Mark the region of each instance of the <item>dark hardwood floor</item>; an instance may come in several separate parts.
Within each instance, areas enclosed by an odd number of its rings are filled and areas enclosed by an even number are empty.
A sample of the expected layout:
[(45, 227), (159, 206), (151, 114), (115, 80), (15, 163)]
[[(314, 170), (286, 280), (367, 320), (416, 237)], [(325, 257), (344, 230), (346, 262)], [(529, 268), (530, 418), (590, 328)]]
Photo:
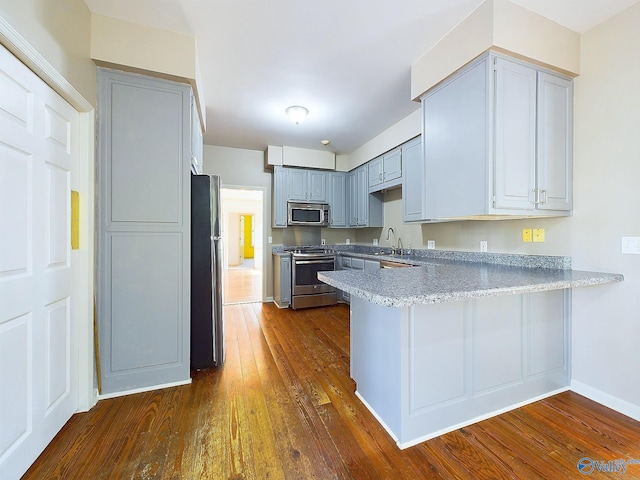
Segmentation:
[(458, 430), (401, 451), (354, 394), (354, 384), (349, 376), (349, 314), (346, 306), (300, 310), (278, 310), (273, 304), (226, 305), (226, 363), (223, 369), (193, 372), (193, 384), (101, 401), (89, 412), (75, 415), (51, 443), (23, 478), (28, 479), (349, 479), (489, 479), (640, 478), (640, 464), (629, 464), (626, 474), (593, 472), (589, 475), (579, 473), (577, 466), (581, 458), (605, 461), (640, 459), (640, 424), (570, 391)]

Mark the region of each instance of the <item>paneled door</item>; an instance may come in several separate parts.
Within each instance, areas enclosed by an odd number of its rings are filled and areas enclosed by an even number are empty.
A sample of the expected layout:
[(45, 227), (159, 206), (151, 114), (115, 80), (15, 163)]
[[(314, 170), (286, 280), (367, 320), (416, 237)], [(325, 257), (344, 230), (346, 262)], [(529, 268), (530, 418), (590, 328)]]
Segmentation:
[(12, 479), (19, 478), (78, 408), (78, 364), (77, 313), (75, 283), (75, 264), (70, 247), (70, 190), (75, 186), (78, 156), (74, 147), (78, 121), (78, 113), (9, 52), (0, 46), (0, 478)]

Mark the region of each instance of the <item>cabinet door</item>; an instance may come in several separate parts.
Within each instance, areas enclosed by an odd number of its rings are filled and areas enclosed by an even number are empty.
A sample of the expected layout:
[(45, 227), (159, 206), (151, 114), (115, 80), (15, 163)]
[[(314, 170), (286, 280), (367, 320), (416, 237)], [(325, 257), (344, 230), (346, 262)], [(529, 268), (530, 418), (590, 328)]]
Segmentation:
[(364, 259), (360, 258), (355, 258), (355, 257), (351, 259), (352, 269), (357, 270), (364, 270), (365, 268), (365, 263)]
[(376, 260), (371, 260), (365, 259), (364, 262), (364, 270), (376, 270), (380, 269), (380, 262)]
[(308, 190), (307, 199), (311, 201), (318, 202), (325, 202), (327, 199), (326, 186), (327, 172), (313, 170), (309, 170), (307, 174), (308, 176)]
[(496, 58), (495, 69), (495, 183), (495, 208), (533, 209), (535, 200), (536, 148), (536, 69), (501, 58)]
[(544, 72), (538, 72), (537, 126), (537, 185), (539, 201), (538, 208), (546, 210), (572, 210), (572, 202), (572, 81)]
[(278, 166), (274, 166), (274, 173), (272, 199), (273, 204), (272, 223), (273, 227), (287, 227), (287, 218), (288, 174), (288, 169)]
[(375, 191), (375, 188), (383, 183), (383, 176), (384, 178), (383, 169), (383, 157), (378, 157), (367, 162), (368, 172), (368, 186), (371, 191)]
[(281, 290), (281, 300), (283, 304), (289, 305), (291, 302), (291, 293), (292, 289), (291, 280), (291, 261), (290, 257), (286, 257), (282, 256), (280, 260), (281, 276), (280, 280), (281, 284), (280, 286)]
[(329, 194), (328, 199), (330, 206), (330, 227), (346, 227), (347, 223), (346, 192), (346, 175), (342, 172), (331, 172), (329, 175)]
[[(488, 100), (487, 96), (489, 59), (485, 57), (466, 67), (449, 80), (426, 95), (422, 99), (423, 111), (424, 173), (424, 212), (426, 219), (432, 219), (474, 215), (486, 213), (489, 201), (487, 163)], [(410, 178), (409, 174), (405, 172), (405, 177)]]
[(368, 169), (366, 164), (356, 169), (357, 181), (357, 195), (356, 199), (357, 203), (357, 220), (356, 224), (359, 226), (368, 226), (368, 208), (369, 207), (368, 200), (369, 193), (368, 184)]
[(188, 381), (190, 372), (190, 334), (191, 178), (190, 173), (191, 139), (190, 90), (187, 86), (153, 78), (100, 69), (98, 77), (100, 101), (100, 160), (100, 218), (98, 243), (100, 280), (98, 290), (103, 393), (114, 393), (172, 383)]
[(348, 227), (357, 226), (358, 218), (358, 192), (357, 175), (357, 171), (352, 171), (347, 174), (347, 181), (348, 203)]
[(289, 188), (288, 189), (288, 200), (295, 201), (308, 201), (308, 172), (307, 170), (291, 168), (292, 169), (287, 169), (288, 181)]
[(425, 186), (423, 176), (424, 172), (423, 165), (422, 142), (421, 136), (406, 143), (402, 147), (403, 166), (404, 172), (402, 191), (403, 213), (403, 221), (408, 222), (425, 220), (423, 213), (423, 198)]
[(390, 182), (395, 183), (394, 180), (400, 179), (402, 175), (402, 152), (401, 148), (397, 148), (383, 155), (383, 180), (385, 184)]

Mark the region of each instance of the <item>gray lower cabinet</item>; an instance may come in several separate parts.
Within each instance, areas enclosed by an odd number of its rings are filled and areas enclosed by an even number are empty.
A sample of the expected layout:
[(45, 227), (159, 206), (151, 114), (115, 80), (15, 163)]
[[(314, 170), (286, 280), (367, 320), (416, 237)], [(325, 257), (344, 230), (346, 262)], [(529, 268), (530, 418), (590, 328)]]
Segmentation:
[(279, 255), (274, 253), (272, 257), (273, 261), (274, 283), (273, 281), (274, 297), (274, 303), (280, 308), (286, 308), (290, 306), (291, 302), (292, 287), (291, 280), (291, 259), (290, 255)]
[[(340, 254), (338, 257), (337, 266), (337, 270), (378, 270), (380, 267), (380, 262), (376, 260), (365, 259), (363, 258)], [(350, 302), (350, 294), (347, 292), (339, 291), (338, 299), (348, 303)]]
[(570, 337), (569, 333), (571, 290), (553, 291), (470, 299), (452, 302), (394, 308), (378, 305), (356, 296), (351, 299), (350, 334), (351, 376), (356, 383), (356, 390), (367, 406), (394, 436), (399, 446), (403, 448), (467, 424), (540, 397), (566, 390), (570, 384)]
[(99, 340), (103, 395), (188, 382), (190, 377), (190, 163), (193, 152), (191, 124), (191, 89), (187, 85), (106, 69), (99, 69), (99, 123), (98, 275), (97, 298)]
[(449, 219), (490, 215), (505, 216), (556, 216), (569, 215), (572, 207), (572, 79), (527, 63), (493, 52), (479, 57), (440, 85), (430, 91), (422, 97), (423, 113), (424, 170), (423, 175), (424, 206), (423, 219)]

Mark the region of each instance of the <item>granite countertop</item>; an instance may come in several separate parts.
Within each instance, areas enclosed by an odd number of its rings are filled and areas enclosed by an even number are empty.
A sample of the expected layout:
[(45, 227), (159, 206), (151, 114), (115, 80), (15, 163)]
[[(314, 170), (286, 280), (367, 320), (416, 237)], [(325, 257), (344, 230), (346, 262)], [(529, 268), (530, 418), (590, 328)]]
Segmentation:
[[(470, 252), (416, 251), (412, 256), (374, 255), (372, 250), (356, 252), (338, 252), (365, 258), (410, 263), (418, 266), (407, 268), (396, 268), (365, 271), (361, 270), (347, 270), (317, 273), (320, 280), (341, 290), (383, 306), (396, 307), (457, 301), (474, 298), (525, 293), (588, 286), (623, 281), (623, 276), (619, 274), (571, 270), (569, 257), (550, 257), (529, 255), (485, 254)], [(554, 268), (543, 268), (539, 265), (552, 265)]]

